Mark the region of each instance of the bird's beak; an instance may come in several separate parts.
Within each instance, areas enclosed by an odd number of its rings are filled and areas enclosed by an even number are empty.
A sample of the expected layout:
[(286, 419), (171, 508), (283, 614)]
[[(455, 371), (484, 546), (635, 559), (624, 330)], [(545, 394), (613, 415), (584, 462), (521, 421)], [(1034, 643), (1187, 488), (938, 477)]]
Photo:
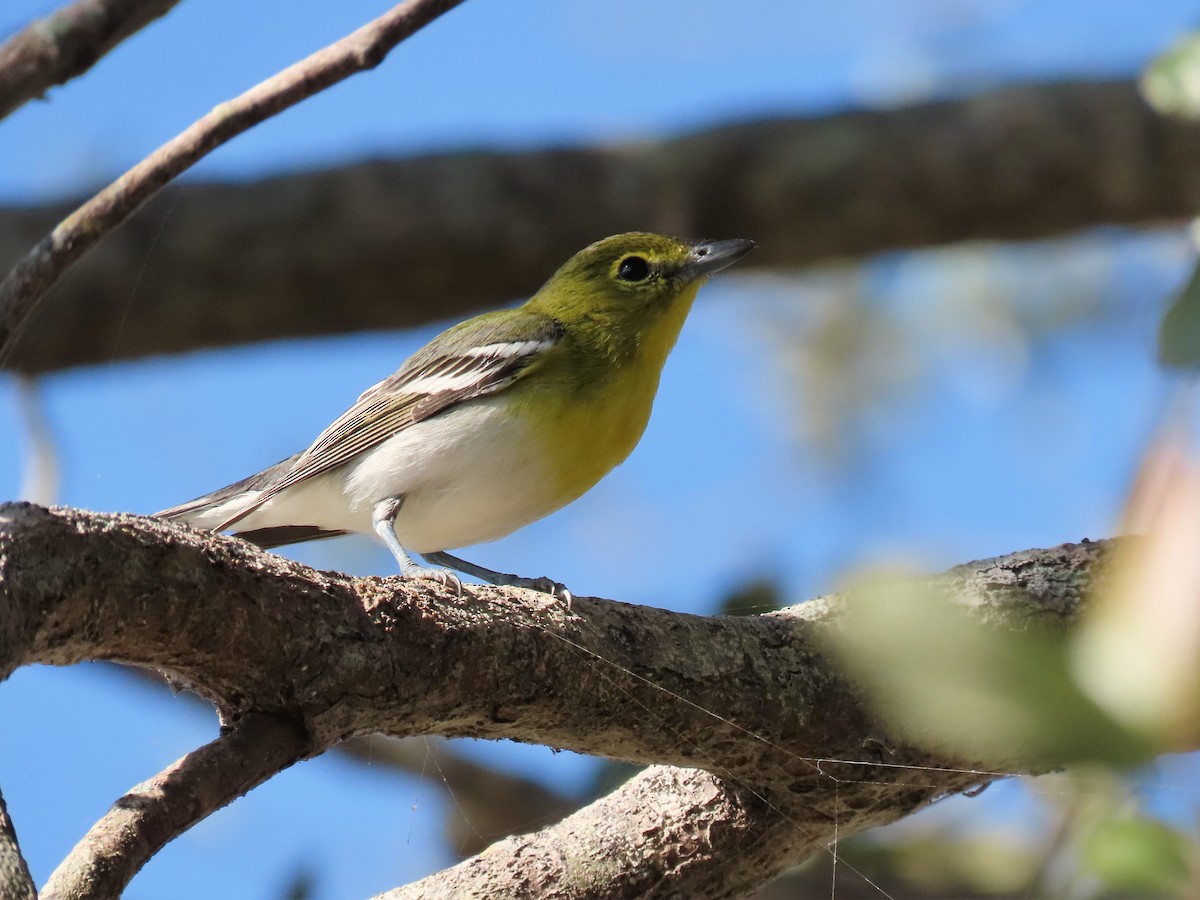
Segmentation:
[(702, 240), (693, 245), (690, 256), (681, 273), (686, 281), (708, 276), (727, 268), (745, 255), (756, 246), (754, 241), (746, 239), (727, 239), (725, 240)]

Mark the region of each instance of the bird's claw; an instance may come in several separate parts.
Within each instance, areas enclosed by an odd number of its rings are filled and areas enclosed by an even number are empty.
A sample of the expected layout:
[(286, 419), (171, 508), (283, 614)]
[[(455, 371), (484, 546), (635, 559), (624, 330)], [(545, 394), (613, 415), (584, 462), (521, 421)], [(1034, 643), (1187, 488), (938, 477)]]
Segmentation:
[(523, 579), (520, 586), (547, 594), (566, 605), (567, 609), (570, 610), (573, 602), (573, 594), (562, 584), (544, 576), (539, 578)]
[(459, 577), (454, 573), (446, 569), (435, 570), (438, 581), (445, 586), (454, 590), (455, 594), (460, 597), (463, 593), (463, 584)]
[(463, 585), (456, 573), (444, 568), (433, 568), (422, 566), (414, 566), (403, 573), (405, 578), (415, 580), (426, 580), (435, 582), (454, 591), (457, 595), (461, 596), (463, 592)]

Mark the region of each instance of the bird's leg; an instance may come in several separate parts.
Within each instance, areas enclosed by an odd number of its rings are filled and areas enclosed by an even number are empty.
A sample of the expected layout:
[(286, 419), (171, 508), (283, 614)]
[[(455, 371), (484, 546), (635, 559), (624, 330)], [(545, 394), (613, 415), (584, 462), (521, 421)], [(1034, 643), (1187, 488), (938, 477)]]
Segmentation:
[(565, 602), (570, 607), (573, 596), (565, 586), (546, 577), (534, 578), (527, 578), (495, 571), (464, 560), (444, 551), (422, 553), (423, 558), (433, 564), (452, 568), (495, 585), (520, 587), (547, 593)]
[(452, 588), (461, 593), (462, 583), (454, 573), (443, 569), (436, 569), (423, 566), (415, 562), (402, 547), (395, 533), (395, 519), (403, 503), (403, 497), (387, 499), (376, 503), (372, 511), (372, 525), (375, 531), (395, 557), (405, 578), (432, 580)]

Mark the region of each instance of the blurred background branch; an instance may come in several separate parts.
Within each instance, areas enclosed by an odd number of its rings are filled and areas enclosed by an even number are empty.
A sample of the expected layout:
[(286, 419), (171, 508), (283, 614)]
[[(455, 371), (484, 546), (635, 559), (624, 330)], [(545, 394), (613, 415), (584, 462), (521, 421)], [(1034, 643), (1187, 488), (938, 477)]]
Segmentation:
[(450, 801), (446, 806), (445, 833), (455, 855), (461, 859), (476, 854), (501, 837), (533, 831), (559, 821), (595, 797), (590, 793), (568, 796), (528, 778), (474, 761), (458, 752), (444, 739), (436, 737), (392, 738), (382, 734), (352, 739), (336, 746), (338, 752), (371, 766), (381, 765), (425, 779), (446, 791)]
[[(1035, 240), (1104, 224), (1138, 226), (1184, 219), (1200, 206), (1200, 125), (1158, 113), (1145, 102), (1133, 80), (1025, 85), (900, 109), (738, 123), (668, 140), (603, 148), (566, 148), (520, 152), (476, 151), (372, 162), (239, 184), (194, 182), (172, 187), (111, 234), (61, 280), (29, 335), (3, 363), (17, 371), (42, 372), (92, 363), (273, 339), (402, 327), (453, 317), (529, 294), (575, 249), (603, 235), (639, 228), (694, 235), (751, 234), (761, 245), (752, 265), (787, 269), (838, 258), (984, 238)], [(72, 209), (71, 204), (0, 209), (0, 270), (12, 263)]]

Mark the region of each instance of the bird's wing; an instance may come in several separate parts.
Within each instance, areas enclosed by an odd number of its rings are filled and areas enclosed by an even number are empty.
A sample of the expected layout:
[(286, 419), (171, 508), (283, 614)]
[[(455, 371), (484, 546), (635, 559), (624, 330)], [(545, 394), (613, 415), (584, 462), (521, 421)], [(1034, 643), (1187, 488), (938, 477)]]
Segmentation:
[(283, 476), (265, 488), (255, 501), (213, 530), (223, 530), (241, 520), (283, 490), (334, 469), (412, 425), (469, 400), (501, 391), (531, 371), (547, 350), (563, 338), (562, 326), (556, 320), (539, 318), (535, 328), (523, 328), (514, 334), (510, 326), (492, 335), (475, 327), (468, 346), (456, 333), (462, 326), (451, 330), (412, 357), (398, 372), (363, 392), (353, 406), (329, 425)]

